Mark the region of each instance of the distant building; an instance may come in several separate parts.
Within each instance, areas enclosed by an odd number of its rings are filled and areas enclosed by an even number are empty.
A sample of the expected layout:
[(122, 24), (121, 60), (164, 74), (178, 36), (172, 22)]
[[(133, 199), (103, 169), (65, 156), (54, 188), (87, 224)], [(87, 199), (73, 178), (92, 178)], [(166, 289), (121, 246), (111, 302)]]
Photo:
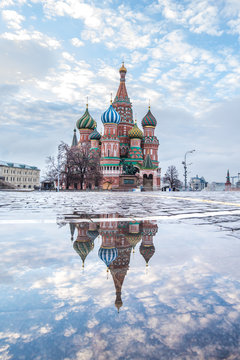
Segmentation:
[(227, 191), (231, 190), (231, 185), (229, 171), (228, 169), (227, 174), (225, 186), (225, 191)]
[(213, 183), (209, 184), (208, 183), (207, 190), (212, 191), (224, 191), (225, 189), (225, 183), (221, 182), (211, 182)]
[(40, 170), (36, 167), (23, 164), (12, 163), (10, 162), (0, 161), (0, 178), (6, 182), (12, 185), (16, 188), (21, 189), (33, 189), (40, 186)]
[(239, 189), (240, 189), (240, 173), (238, 173), (238, 181), (236, 183), (236, 188)]
[(191, 178), (190, 185), (190, 189), (194, 191), (200, 191), (207, 187), (207, 183), (208, 184), (205, 180), (204, 177), (199, 178), (197, 174), (196, 177)]

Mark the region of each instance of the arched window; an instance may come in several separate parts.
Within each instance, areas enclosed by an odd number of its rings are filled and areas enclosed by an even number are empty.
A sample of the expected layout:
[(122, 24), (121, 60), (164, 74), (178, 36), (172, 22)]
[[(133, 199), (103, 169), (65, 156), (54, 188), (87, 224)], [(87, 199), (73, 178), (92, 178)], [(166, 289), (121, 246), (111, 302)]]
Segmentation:
[(149, 176), (149, 179), (153, 179), (153, 175), (151, 173)]

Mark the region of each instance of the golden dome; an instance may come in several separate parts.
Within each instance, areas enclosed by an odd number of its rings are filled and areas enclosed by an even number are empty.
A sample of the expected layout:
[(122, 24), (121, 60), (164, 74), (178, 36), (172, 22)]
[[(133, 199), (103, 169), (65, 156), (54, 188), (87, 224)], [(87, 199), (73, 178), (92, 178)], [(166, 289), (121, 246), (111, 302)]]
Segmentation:
[(125, 72), (126, 74), (127, 70), (124, 65), (124, 62), (122, 62), (122, 65), (120, 69), (119, 68), (119, 72)]

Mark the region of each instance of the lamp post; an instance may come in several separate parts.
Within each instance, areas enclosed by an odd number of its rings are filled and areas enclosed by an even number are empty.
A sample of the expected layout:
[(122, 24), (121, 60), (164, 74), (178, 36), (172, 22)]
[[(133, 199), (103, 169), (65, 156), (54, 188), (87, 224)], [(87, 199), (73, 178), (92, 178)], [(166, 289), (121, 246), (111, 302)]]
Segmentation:
[(182, 163), (184, 166), (184, 176), (185, 188), (185, 192), (187, 189), (187, 165), (186, 160), (187, 154), (192, 153), (196, 150), (190, 150), (192, 151), (188, 151), (185, 153), (184, 160)]

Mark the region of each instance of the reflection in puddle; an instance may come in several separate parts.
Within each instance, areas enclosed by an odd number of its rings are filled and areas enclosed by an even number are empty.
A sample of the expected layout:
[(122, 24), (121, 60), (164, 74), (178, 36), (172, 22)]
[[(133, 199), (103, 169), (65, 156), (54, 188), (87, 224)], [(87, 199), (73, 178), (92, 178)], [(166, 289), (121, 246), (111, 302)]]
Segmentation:
[[(87, 260), (87, 257), (94, 248), (94, 241), (99, 235), (101, 238), (101, 244), (98, 251), (98, 258), (105, 263), (107, 270), (112, 276), (116, 292), (115, 307), (119, 310), (123, 303), (121, 298), (122, 286), (130, 264), (131, 253), (134, 253), (136, 245), (141, 242), (139, 249), (140, 253), (144, 259), (147, 266), (155, 251), (153, 240), (158, 230), (157, 222), (147, 220), (130, 222), (124, 221), (116, 221), (118, 217), (118, 214), (110, 214), (101, 216), (101, 223), (91, 222), (77, 222), (76, 217), (74, 222), (69, 222), (70, 231), (74, 249), (82, 259), (82, 268)], [(76, 231), (77, 233), (76, 239), (74, 236)], [(89, 218), (85, 214), (84, 218)]]
[(240, 329), (240, 270), (239, 263), (240, 245), (239, 240), (212, 226), (203, 226), (173, 221), (157, 222), (148, 220), (124, 219), (121, 214), (103, 215), (81, 215), (76, 212), (58, 220), (58, 224), (18, 224), (11, 228), (7, 224), (0, 227), (1, 260), (0, 265), (0, 358), (6, 360), (135, 360), (184, 359), (188, 360), (209, 359), (239, 359)]

